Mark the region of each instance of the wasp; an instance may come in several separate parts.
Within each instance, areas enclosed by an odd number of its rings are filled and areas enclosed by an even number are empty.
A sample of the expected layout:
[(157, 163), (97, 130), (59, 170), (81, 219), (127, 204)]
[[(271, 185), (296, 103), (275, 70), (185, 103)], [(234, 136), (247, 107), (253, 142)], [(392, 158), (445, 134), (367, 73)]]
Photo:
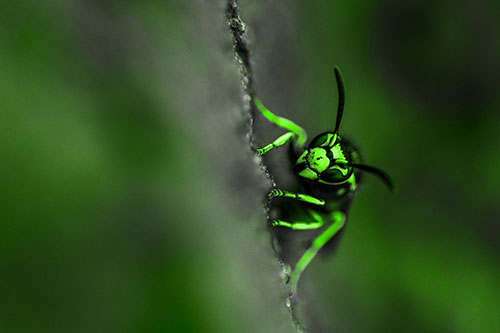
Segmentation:
[(315, 137), (306, 146), (307, 138), (307, 133), (302, 127), (290, 120), (276, 115), (266, 108), (258, 98), (254, 97), (253, 102), (262, 115), (269, 121), (288, 131), (271, 143), (261, 148), (255, 149), (255, 153), (261, 156), (280, 146), (289, 145), (289, 156), (294, 175), (298, 181), (298, 191), (290, 191), (283, 189), (275, 188), (268, 194), (267, 198), (270, 202), (277, 198), (294, 201), (295, 205), (282, 205), (277, 217), (269, 217), (270, 228), (284, 228), (300, 231), (316, 230), (314, 237), (304, 252), (287, 275), (286, 282), (290, 284), (291, 294), (295, 295), (300, 276), (322, 248), (333, 239), (345, 225), (349, 207), (353, 199), (363, 172), (372, 173), (380, 179), (394, 192), (395, 185), (387, 173), (380, 169), (373, 166), (362, 164), (358, 150), (347, 140), (339, 135), (339, 130), (344, 110), (345, 97), (343, 76), (339, 67), (335, 66), (334, 71), (338, 89), (338, 105), (334, 130), (321, 133)]

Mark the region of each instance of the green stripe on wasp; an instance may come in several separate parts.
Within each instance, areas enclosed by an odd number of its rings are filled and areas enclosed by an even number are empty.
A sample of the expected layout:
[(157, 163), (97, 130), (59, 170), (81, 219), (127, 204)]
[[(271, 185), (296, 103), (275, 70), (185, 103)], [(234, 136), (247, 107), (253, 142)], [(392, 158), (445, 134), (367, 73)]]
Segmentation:
[(279, 197), (296, 201), (304, 212), (301, 219), (294, 218), (293, 214), (285, 214), (288, 218), (272, 218), (270, 222), (271, 228), (287, 228), (295, 230), (320, 230), (303, 254), (299, 258), (288, 277), (287, 281), (290, 285), (292, 296), (296, 293), (298, 282), (302, 273), (322, 248), (333, 239), (344, 226), (348, 209), (358, 185), (361, 172), (367, 172), (375, 175), (380, 179), (393, 191), (395, 186), (387, 173), (378, 168), (361, 163), (357, 150), (338, 133), (343, 115), (345, 99), (343, 77), (339, 68), (335, 67), (334, 71), (337, 83), (339, 99), (334, 130), (318, 134), (306, 147), (307, 135), (303, 128), (292, 121), (276, 115), (269, 110), (255, 96), (253, 100), (255, 105), (260, 112), (268, 121), (288, 131), (266, 146), (256, 149), (256, 154), (261, 156), (276, 148), (290, 143), (290, 160), (293, 166), (293, 171), (298, 181), (301, 192), (297, 193), (275, 188), (268, 195), (269, 200)]

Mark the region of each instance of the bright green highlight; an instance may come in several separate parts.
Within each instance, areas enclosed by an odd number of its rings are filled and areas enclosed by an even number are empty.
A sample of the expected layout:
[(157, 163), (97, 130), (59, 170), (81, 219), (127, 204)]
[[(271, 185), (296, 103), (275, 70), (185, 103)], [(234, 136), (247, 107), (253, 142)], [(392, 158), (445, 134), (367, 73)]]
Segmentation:
[(330, 149), (336, 162), (343, 163), (347, 163), (347, 161), (340, 144), (337, 144), (330, 148)]
[(298, 173), (298, 175), (302, 177), (307, 179), (314, 180), (318, 178), (318, 176), (315, 172), (308, 168), (305, 169)]
[(274, 148), (283, 145), (293, 138), (295, 134), (292, 132), (287, 132), (279, 137), (270, 144), (266, 145), (265, 147), (256, 149), (256, 151), (257, 155), (261, 156), (263, 155)]
[(292, 223), (280, 220), (274, 220), (271, 225), (274, 226), (278, 226), (287, 227), (296, 230), (306, 230), (317, 229), (323, 226), (323, 221), (311, 222), (305, 223), (307, 222), (296, 222)]
[(296, 265), (291, 275), (290, 282), (292, 294), (296, 293), (298, 281), (302, 273), (313, 259), (322, 247), (331, 240), (344, 225), (345, 223), (345, 214), (339, 211), (334, 211), (331, 215), (333, 222), (323, 233), (314, 240), (311, 246), (302, 256)]
[(326, 155), (326, 150), (322, 148), (313, 148), (311, 150), (307, 156), (308, 165), (312, 168), (319, 172), (321, 172), (327, 169), (330, 163), (330, 161)]
[(323, 206), (325, 203), (325, 201), (306, 194), (298, 193), (294, 193), (279, 189), (273, 189), (268, 195), (268, 199), (272, 199), (276, 197), (283, 197), (290, 198), (309, 203), (311, 204)]
[(355, 191), (357, 187), (355, 173), (353, 172), (351, 176), (348, 178), (347, 182), (350, 186), (350, 191)]
[(312, 218), (314, 222), (306, 222), (298, 221), (293, 223), (285, 221), (280, 220), (276, 220), (271, 223), (271, 226), (276, 226), (287, 227), (296, 230), (311, 230), (320, 228), (324, 225), (324, 220), (322, 216), (318, 213), (313, 210), (309, 209), (307, 211)]
[(304, 146), (307, 140), (307, 134), (305, 130), (301, 127), (292, 121), (288, 119), (281, 117), (277, 116), (264, 106), (258, 98), (253, 98), (254, 102), (258, 109), (266, 119), (280, 127), (281, 127), (293, 132), (297, 136), (296, 141), (297, 146), (302, 147)]

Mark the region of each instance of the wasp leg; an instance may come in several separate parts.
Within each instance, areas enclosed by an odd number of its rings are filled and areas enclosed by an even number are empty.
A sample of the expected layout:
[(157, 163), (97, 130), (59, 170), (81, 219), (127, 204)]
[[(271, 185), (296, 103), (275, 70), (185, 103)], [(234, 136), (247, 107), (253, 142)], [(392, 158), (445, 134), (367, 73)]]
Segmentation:
[(278, 147), (285, 144), (286, 143), (296, 135), (292, 132), (287, 132), (279, 137), (270, 144), (267, 145), (261, 148), (256, 149), (256, 151), (257, 155), (261, 156), (276, 147)]
[(278, 126), (288, 130), (292, 132), (296, 135), (296, 144), (300, 149), (304, 146), (307, 140), (307, 133), (303, 128), (292, 121), (288, 119), (281, 117), (277, 116), (264, 106), (259, 99), (254, 97), (253, 100), (256, 106), (263, 116), (271, 122)]
[(290, 280), (291, 289), (292, 295), (296, 293), (298, 281), (302, 273), (313, 259), (321, 248), (336, 235), (339, 230), (344, 226), (345, 222), (345, 214), (339, 211), (334, 211), (331, 215), (333, 222), (327, 229), (314, 240), (311, 246), (302, 256), (297, 263), (291, 275)]
[(324, 223), (322, 216), (318, 213), (312, 210), (307, 211), (312, 218), (314, 222), (303, 222), (299, 221), (295, 222), (290, 222), (279, 220), (275, 220), (271, 222), (271, 226), (276, 226), (287, 227), (296, 230), (308, 230), (317, 229), (322, 227)]
[(298, 193), (294, 193), (279, 189), (273, 189), (268, 195), (267, 197), (269, 200), (274, 198), (275, 197), (284, 197), (294, 199), (316, 205), (323, 206), (325, 203), (325, 201), (306, 194)]

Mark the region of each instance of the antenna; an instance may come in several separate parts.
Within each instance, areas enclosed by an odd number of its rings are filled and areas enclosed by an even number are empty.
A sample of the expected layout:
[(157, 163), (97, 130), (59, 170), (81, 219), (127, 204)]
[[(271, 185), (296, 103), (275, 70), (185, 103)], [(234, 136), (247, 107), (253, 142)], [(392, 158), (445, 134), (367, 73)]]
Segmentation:
[(344, 88), (343, 77), (340, 68), (337, 66), (335, 66), (334, 70), (336, 78), (338, 89), (338, 99), (339, 97), (338, 104), (336, 123), (334, 133), (338, 133), (343, 114), (344, 105), (345, 99)]
[(359, 169), (366, 172), (369, 172), (375, 175), (385, 183), (387, 187), (392, 191), (390, 192), (395, 192), (396, 190), (395, 184), (387, 173), (380, 169), (375, 167), (361, 164), (356, 164), (352, 163), (351, 166)]

